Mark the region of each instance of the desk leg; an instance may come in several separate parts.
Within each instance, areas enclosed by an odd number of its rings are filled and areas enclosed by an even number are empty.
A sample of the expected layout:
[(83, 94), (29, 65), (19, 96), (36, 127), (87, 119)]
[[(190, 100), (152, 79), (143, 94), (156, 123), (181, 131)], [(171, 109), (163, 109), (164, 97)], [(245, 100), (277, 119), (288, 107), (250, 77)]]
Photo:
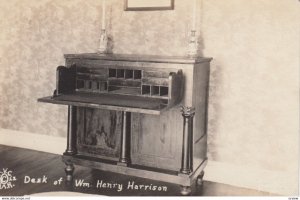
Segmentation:
[[(76, 154), (76, 114), (76, 110), (77, 110), (76, 106), (68, 106), (68, 123), (67, 142), (67, 148), (65, 152), (64, 151), (64, 155), (72, 155)], [(70, 162), (65, 162), (66, 166), (65, 171), (67, 176), (67, 180), (69, 181), (73, 180), (72, 179), (74, 168), (73, 164)]]
[(122, 124), (121, 143), (121, 149), (120, 156), (119, 160), (118, 165), (127, 166), (130, 162), (130, 141), (131, 123), (131, 113), (129, 112), (124, 112), (126, 111), (122, 112), (122, 116), (123, 120)]
[[(181, 110), (183, 118), (183, 137), (182, 156), (182, 160), (180, 172), (181, 174), (188, 175), (193, 171), (193, 118), (195, 114), (195, 108), (191, 107), (182, 107)], [(184, 195), (188, 195), (192, 192), (190, 186), (182, 186), (182, 188), (181, 193)]]

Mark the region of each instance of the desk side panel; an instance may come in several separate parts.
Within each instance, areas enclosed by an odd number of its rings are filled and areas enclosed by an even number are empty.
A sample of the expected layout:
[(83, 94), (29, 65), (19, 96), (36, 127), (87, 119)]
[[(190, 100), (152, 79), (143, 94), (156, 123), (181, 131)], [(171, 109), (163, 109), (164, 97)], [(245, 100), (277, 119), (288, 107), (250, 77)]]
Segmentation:
[(200, 63), (196, 65), (194, 70), (193, 98), (193, 105), (195, 108), (195, 112), (193, 128), (193, 151), (194, 171), (198, 167), (207, 156), (207, 114), (208, 98), (209, 76), (210, 66), (209, 61), (205, 63)]

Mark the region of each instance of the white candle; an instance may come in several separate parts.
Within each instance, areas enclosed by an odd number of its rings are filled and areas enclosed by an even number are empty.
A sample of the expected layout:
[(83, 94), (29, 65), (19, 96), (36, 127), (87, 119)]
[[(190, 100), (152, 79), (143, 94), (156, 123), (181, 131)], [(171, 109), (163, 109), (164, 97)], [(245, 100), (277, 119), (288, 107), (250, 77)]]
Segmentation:
[(105, 29), (106, 25), (105, 23), (106, 23), (105, 15), (106, 13), (105, 14), (106, 10), (106, 5), (105, 4), (106, 0), (102, 0), (102, 30)]
[(197, 0), (194, 0), (193, 5), (193, 11), (192, 26), (192, 30), (196, 30), (196, 23), (197, 19), (196, 21), (197, 11)]

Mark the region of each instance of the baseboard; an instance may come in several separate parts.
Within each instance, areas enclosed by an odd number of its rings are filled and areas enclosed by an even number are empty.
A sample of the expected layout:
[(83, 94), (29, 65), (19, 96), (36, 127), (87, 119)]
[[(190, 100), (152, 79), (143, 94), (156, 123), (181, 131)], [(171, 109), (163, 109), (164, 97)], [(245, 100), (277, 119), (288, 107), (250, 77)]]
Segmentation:
[[(285, 171), (274, 171), (251, 168), (247, 166), (240, 166), (221, 162), (211, 161), (209, 160), (205, 170), (205, 174), (204, 179), (208, 181), (216, 182), (251, 189), (268, 192), (274, 194), (293, 196), (298, 196), (298, 186), (297, 182), (298, 178), (298, 172), (293, 173)], [(11, 130), (5, 129), (0, 129), (0, 144), (30, 149), (57, 154), (62, 154), (66, 147), (66, 138), (43, 135)]]
[(274, 171), (257, 168), (246, 166), (235, 165), (221, 162), (209, 161), (205, 169), (205, 174), (204, 179), (214, 182), (222, 183), (234, 186), (261, 191), (268, 192), (272, 195), (298, 196), (298, 171), (293, 172), (289, 171)]
[(66, 138), (37, 134), (30, 133), (21, 131), (17, 131), (8, 129), (0, 129), (0, 144), (17, 147), (29, 149), (46, 152), (56, 154), (61, 154), (65, 151), (66, 145)]

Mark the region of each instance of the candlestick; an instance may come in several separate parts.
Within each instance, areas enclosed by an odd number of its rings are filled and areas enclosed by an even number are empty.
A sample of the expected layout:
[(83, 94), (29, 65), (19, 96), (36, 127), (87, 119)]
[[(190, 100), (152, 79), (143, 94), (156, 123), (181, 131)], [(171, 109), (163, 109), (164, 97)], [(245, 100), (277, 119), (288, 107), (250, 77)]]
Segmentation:
[(105, 3), (106, 5), (106, 0), (102, 0), (102, 27), (101, 25), (102, 30), (105, 29), (106, 25), (106, 18), (105, 20), (106, 16), (106, 12), (105, 14), (106, 10), (106, 7)]
[(188, 56), (192, 57), (197, 56), (198, 52), (198, 42), (196, 34), (196, 31), (195, 30), (191, 30), (189, 43), (188, 48)]
[(102, 29), (101, 31), (100, 42), (99, 46), (98, 51), (99, 54), (103, 54), (107, 53), (107, 49), (108, 41), (107, 34), (105, 29)]
[(193, 11), (192, 26), (192, 30), (196, 30), (196, 23), (197, 19), (196, 21), (197, 11), (197, 0), (194, 0), (193, 3)]

